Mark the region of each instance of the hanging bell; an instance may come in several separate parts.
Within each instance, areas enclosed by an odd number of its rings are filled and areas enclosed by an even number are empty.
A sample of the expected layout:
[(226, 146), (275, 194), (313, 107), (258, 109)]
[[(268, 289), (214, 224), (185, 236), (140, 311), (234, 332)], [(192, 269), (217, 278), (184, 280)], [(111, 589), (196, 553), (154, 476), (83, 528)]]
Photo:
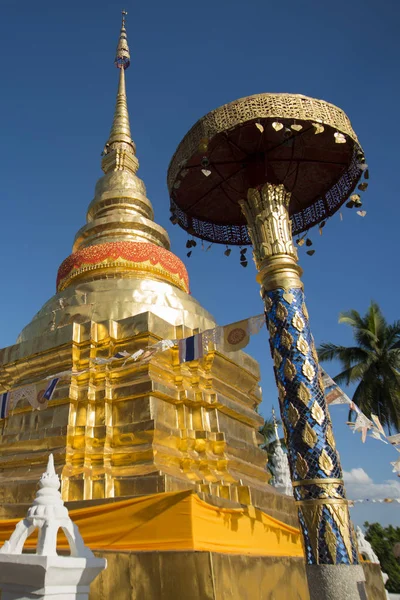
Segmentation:
[(224, 253), (224, 255), (228, 257), (228, 255), (229, 257), (231, 253), (231, 249), (227, 247)]
[(315, 250), (313, 249), (311, 250), (310, 250), (306, 252), (308, 254), (306, 255), (312, 256), (315, 252)]
[(312, 247), (312, 242), (308, 237), (306, 241), (306, 246), (310, 247), (311, 245)]
[(362, 191), (365, 191), (368, 187), (368, 183), (366, 182), (362, 182), (362, 183), (358, 185), (358, 189)]
[(191, 250), (187, 253), (187, 257), (190, 257), (192, 255), (192, 251)]
[(247, 248), (245, 247), (246, 248), (241, 248), (240, 250), (240, 254), (243, 255), (245, 255), (247, 252)]
[(350, 200), (346, 203), (346, 207), (351, 209), (352, 208), (353, 208), (355, 204), (354, 201)]
[(246, 259), (245, 261), (241, 261), (240, 263), (242, 267), (247, 267), (248, 263), (248, 262)]

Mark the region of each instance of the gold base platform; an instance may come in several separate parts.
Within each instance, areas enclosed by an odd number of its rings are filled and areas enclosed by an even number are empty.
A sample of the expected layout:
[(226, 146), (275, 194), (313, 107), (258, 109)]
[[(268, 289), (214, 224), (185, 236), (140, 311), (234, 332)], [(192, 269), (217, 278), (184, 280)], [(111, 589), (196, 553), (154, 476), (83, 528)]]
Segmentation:
[[(148, 552), (144, 553), (128, 552), (104, 552), (94, 553), (107, 559), (108, 567), (93, 583), (90, 591), (89, 600), (108, 600), (113, 597), (123, 600), (142, 600), (146, 598), (168, 600), (309, 600), (309, 595), (304, 560), (292, 557), (264, 557), (232, 555), (209, 552)], [(379, 565), (363, 562), (368, 600), (387, 600)]]
[(161, 600), (309, 600), (304, 560), (286, 557), (258, 557), (222, 554), (211, 552), (168, 552), (126, 553), (102, 552), (95, 555), (107, 558), (108, 568), (92, 583), (89, 600), (108, 600), (113, 597), (119, 600), (144, 600), (142, 599)]

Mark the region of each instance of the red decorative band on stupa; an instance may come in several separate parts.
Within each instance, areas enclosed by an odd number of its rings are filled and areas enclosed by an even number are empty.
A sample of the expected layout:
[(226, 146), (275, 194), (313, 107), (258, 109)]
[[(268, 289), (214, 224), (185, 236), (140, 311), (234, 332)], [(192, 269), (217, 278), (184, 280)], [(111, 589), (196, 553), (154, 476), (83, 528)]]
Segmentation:
[(137, 273), (137, 277), (147, 277), (167, 281), (189, 294), (189, 280), (186, 268), (180, 259), (171, 252), (152, 243), (140, 242), (110, 242), (84, 248), (72, 254), (63, 261), (59, 268), (57, 278), (57, 292), (61, 291), (70, 285), (73, 280), (86, 274), (91, 275), (95, 278), (101, 278), (101, 271), (108, 273), (113, 272), (121, 276), (132, 276)]

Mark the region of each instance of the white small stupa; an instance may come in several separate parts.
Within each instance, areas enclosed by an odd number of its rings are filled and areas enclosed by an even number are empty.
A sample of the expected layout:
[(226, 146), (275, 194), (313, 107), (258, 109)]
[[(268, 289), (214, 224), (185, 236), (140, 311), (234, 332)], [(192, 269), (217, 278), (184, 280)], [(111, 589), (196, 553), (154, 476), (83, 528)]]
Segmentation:
[[(50, 454), (46, 471), (39, 480), (39, 489), (26, 517), (18, 523), (10, 538), (0, 549), (0, 585), (2, 600), (88, 600), (90, 583), (106, 566), (105, 559), (96, 558), (85, 544), (77, 526), (72, 522), (59, 492), (60, 484), (59, 478), (55, 471), (53, 455)], [(57, 534), (60, 529), (65, 533), (70, 549), (70, 556), (58, 556), (57, 551)], [(38, 540), (35, 554), (21, 554), (27, 538), (33, 533), (38, 528)]]
[(369, 561), (373, 563), (380, 564), (380, 562), (370, 543), (366, 539), (362, 530), (358, 525), (356, 528), (356, 534), (359, 552), (365, 560)]
[(287, 454), (283, 451), (279, 436), (274, 407), (272, 410), (275, 430), (276, 443), (272, 460), (275, 472), (273, 485), (277, 490), (286, 495), (293, 496), (293, 491)]
[[(380, 564), (379, 558), (374, 551), (370, 543), (366, 539), (363, 532), (358, 525), (356, 528), (356, 535), (359, 553), (364, 559), (372, 563)], [(389, 578), (387, 574), (382, 571), (381, 572), (384, 584), (388, 581)], [(390, 597), (388, 592), (386, 590), (386, 595), (389, 600)]]

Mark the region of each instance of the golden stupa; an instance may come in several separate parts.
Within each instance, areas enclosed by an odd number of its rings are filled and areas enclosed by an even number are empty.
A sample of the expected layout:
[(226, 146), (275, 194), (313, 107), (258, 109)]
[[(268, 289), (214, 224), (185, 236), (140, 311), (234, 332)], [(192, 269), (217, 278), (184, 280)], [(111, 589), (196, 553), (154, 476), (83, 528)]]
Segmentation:
[(71, 254), (60, 266), (57, 278), (57, 292), (22, 331), (16, 345), (0, 350), (0, 389), (6, 390), (44, 379), (48, 375), (70, 370), (81, 375), (64, 376), (47, 410), (33, 411), (28, 402), (21, 402), (6, 421), (1, 421), (0, 440), (1, 445), (0, 500), (6, 504), (29, 502), (51, 450), (62, 478), (62, 494), (65, 501), (102, 499), (192, 488), (200, 492), (246, 503), (262, 497), (267, 488), (266, 454), (260, 450), (258, 429), (263, 419), (255, 412), (260, 400), (258, 363), (242, 351), (225, 356), (215, 351), (209, 352), (204, 360), (180, 365), (176, 348), (157, 355), (150, 360), (100, 368), (92, 359), (109, 357), (119, 350), (135, 351), (164, 338), (180, 338), (215, 325), (213, 318), (189, 293), (189, 282), (185, 265), (171, 251), (167, 231), (153, 221), (153, 209), (143, 182), (136, 174), (139, 165), (130, 129), (125, 83), (125, 71), (130, 61), (124, 20), (116, 53), (116, 63), (119, 68), (119, 82), (114, 118), (102, 159), (103, 176), (97, 181), (94, 198), (88, 207), (86, 223), (76, 234)]
[[(0, 537), (5, 539), (34, 497), (36, 486), (52, 451), (62, 483), (62, 497), (76, 519), (87, 543), (108, 559), (108, 567), (91, 586), (90, 600), (114, 597), (123, 600), (148, 598), (216, 600), (309, 599), (294, 500), (271, 487), (259, 430), (263, 420), (256, 410), (261, 401), (259, 363), (242, 351), (224, 354), (213, 345), (201, 360), (180, 364), (177, 347), (139, 361), (98, 363), (120, 351), (136, 352), (164, 339), (179, 339), (215, 326), (214, 318), (190, 295), (188, 274), (181, 260), (171, 252), (168, 232), (154, 221), (153, 209), (142, 180), (136, 175), (139, 165), (130, 129), (124, 73), (130, 65), (124, 13), (115, 62), (120, 72), (114, 120), (102, 157), (103, 176), (97, 182), (84, 225), (75, 236), (71, 255), (62, 262), (57, 275), (57, 291), (22, 331), (15, 345), (0, 350), (0, 393), (43, 381), (51, 375), (63, 374), (49, 405), (36, 411), (25, 398), (0, 423)], [(143, 505), (133, 505), (135, 527), (127, 533), (123, 519), (132, 517), (129, 502), (143, 499)], [(119, 544), (117, 535), (133, 535), (133, 548)], [(105, 530), (100, 542), (98, 531)]]

